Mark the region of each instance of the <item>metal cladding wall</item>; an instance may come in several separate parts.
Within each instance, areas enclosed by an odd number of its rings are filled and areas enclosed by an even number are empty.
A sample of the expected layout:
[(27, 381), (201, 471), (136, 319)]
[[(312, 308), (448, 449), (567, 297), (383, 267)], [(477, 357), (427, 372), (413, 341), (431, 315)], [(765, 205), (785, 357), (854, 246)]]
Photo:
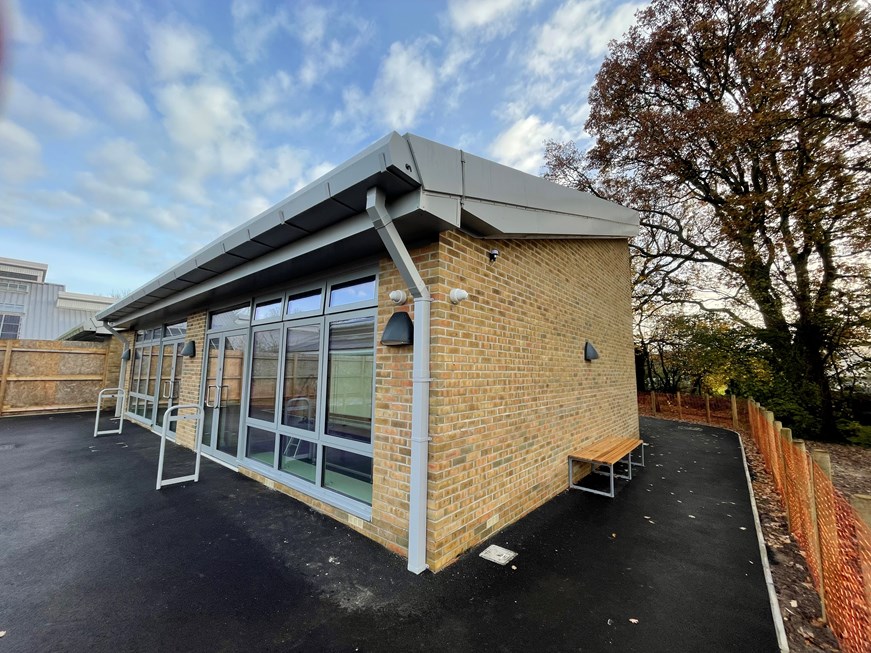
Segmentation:
[[(16, 282), (27, 286), (27, 292), (13, 291), (0, 288), (0, 313), (22, 315), (19, 339), (29, 339), (52, 340), (93, 316), (95, 311), (59, 308), (57, 306), (59, 294), (65, 290), (64, 285), (47, 283)], [(14, 309), (22, 306), (19, 311)]]

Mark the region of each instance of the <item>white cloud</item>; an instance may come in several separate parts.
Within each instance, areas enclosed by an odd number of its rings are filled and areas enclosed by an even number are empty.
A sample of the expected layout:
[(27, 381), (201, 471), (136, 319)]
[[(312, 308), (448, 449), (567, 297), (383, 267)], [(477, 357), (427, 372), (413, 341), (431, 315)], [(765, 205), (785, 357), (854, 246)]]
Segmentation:
[(34, 134), (24, 128), (9, 120), (0, 120), (0, 178), (11, 183), (22, 183), (38, 177), (42, 175), (43, 169), (41, 157), (42, 149), (38, 139)]
[(377, 108), (374, 116), (388, 128), (401, 131), (412, 127), (426, 108), (433, 96), (436, 88), (436, 71), (420, 44), (405, 45), (396, 41), (390, 47), (388, 55), (382, 62), (370, 98)]
[(343, 69), (354, 60), (358, 53), (370, 39), (374, 31), (371, 22), (353, 16), (328, 12), (322, 8), (308, 7), (300, 11), (296, 22), (298, 35), (304, 47), (305, 56), (298, 75), (302, 84), (309, 87), (328, 79), (329, 74)]
[(25, 16), (21, 9), (19, 0), (9, 0), (6, 5), (9, 24), (9, 33), (13, 41), (19, 43), (26, 45), (37, 45), (42, 42), (43, 36), (43, 32), (39, 24), (35, 21)]
[(102, 2), (93, 4), (78, 2), (74, 4), (66, 3), (57, 3), (56, 10), (59, 21), (65, 27), (65, 32), (77, 41), (83, 50), (96, 54), (103, 58), (123, 59), (131, 54), (131, 34), (125, 31), (125, 25), (131, 23), (132, 17), (126, 9), (116, 3)]
[(88, 197), (91, 205), (112, 207), (113, 211), (138, 210), (149, 206), (151, 202), (150, 194), (146, 191), (126, 186), (120, 185), (112, 180), (97, 176), (90, 172), (85, 172), (78, 175), (78, 181), (81, 191)]
[(181, 25), (161, 24), (150, 29), (147, 56), (153, 67), (158, 81), (174, 81), (189, 75), (201, 74), (204, 68), (203, 53), (206, 45), (204, 37), (187, 26)]
[(89, 156), (91, 163), (100, 167), (100, 178), (121, 185), (139, 186), (148, 183), (154, 176), (152, 168), (139, 154), (136, 145), (131, 141), (121, 138), (116, 138), (106, 142)]
[(308, 158), (307, 153), (296, 150), (288, 146), (281, 146), (272, 151), (269, 156), (269, 162), (253, 177), (253, 181), (257, 188), (268, 195), (272, 195), (277, 191), (282, 190), (289, 191), (303, 174), (304, 170), (304, 162)]
[(606, 52), (608, 41), (619, 37), (633, 24), (635, 12), (645, 4), (631, 1), (615, 6), (600, 0), (568, 0), (554, 12), (549, 21), (538, 29), (535, 45), (527, 60), (528, 69), (539, 75), (552, 77), (577, 64), (577, 59), (598, 58)]
[(280, 31), (291, 32), (293, 27), (293, 22), (286, 8), (282, 6), (273, 13), (269, 13), (263, 10), (260, 0), (233, 0), (231, 11), (234, 23), (234, 40), (238, 48), (247, 62), (252, 63), (263, 57), (268, 42)]
[(37, 94), (25, 85), (13, 79), (10, 86), (8, 111), (10, 115), (28, 123), (35, 122), (46, 126), (60, 136), (69, 137), (77, 135), (89, 129), (92, 125), (90, 121), (79, 114), (62, 106), (54, 99), (46, 95)]
[(242, 173), (250, 167), (257, 153), (251, 128), (244, 116), (239, 102), (228, 87), (214, 82), (200, 82), (192, 85), (172, 84), (157, 90), (157, 102), (162, 113), (165, 127), (171, 139), (181, 150), (178, 156), (182, 164), (179, 188), (191, 199), (199, 202), (203, 199), (198, 190), (202, 181), (215, 174), (230, 176)]
[(48, 65), (55, 67), (70, 82), (80, 81), (99, 95), (99, 104), (113, 117), (122, 122), (140, 122), (149, 118), (149, 109), (141, 95), (128, 85), (110, 62), (95, 56), (60, 50), (48, 55), (51, 60)]
[(251, 96), (245, 100), (245, 109), (254, 113), (264, 113), (289, 100), (294, 89), (292, 77), (285, 70), (279, 70), (259, 82), (257, 91)]
[(507, 129), (498, 135), (489, 148), (489, 153), (499, 162), (532, 174), (539, 174), (544, 164), (544, 142), (549, 139), (564, 140), (568, 139), (568, 134), (562, 126), (551, 122), (542, 122), (538, 116), (532, 115), (515, 122)]
[(520, 14), (536, 5), (539, 0), (449, 0), (448, 7), (448, 17), (453, 28), (461, 32), (467, 32), (477, 29), (478, 35), (486, 39), (505, 34), (512, 30), (516, 19)]

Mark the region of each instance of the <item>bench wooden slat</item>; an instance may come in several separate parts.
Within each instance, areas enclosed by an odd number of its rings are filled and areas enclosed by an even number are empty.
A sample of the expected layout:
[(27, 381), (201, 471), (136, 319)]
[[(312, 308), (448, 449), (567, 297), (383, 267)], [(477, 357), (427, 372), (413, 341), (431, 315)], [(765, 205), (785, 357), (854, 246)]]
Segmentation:
[(568, 455), (572, 459), (595, 463), (612, 465), (626, 457), (631, 452), (644, 443), (641, 439), (610, 436), (592, 443)]

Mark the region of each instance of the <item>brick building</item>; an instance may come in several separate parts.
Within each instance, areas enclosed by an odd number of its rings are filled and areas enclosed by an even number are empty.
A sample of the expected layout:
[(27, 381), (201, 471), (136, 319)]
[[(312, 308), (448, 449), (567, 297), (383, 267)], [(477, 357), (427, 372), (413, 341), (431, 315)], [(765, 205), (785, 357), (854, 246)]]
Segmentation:
[[(411, 571), (440, 570), (463, 552), (566, 489), (566, 455), (583, 442), (606, 435), (637, 436), (627, 239), (636, 233), (639, 219), (632, 211), (420, 137), (393, 133), (284, 201), (217, 240), (98, 315), (108, 323), (137, 332), (126, 381), (129, 388), (128, 418), (157, 429), (168, 403), (197, 403), (206, 410), (202, 425), (180, 421), (176, 441), (193, 448), (200, 437), (204, 455), (318, 509), (404, 556)], [(584, 359), (587, 342), (599, 353), (595, 360)]]

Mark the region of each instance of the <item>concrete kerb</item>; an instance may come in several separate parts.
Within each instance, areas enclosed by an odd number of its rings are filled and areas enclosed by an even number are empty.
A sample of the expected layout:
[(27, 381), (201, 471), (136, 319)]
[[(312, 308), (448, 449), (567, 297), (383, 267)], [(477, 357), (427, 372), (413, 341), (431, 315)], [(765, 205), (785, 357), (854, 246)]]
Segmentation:
[(784, 624), (772, 576), (757, 506), (742, 438), (739, 433), (730, 429), (724, 429), (736, 434), (740, 446), (745, 474), (747, 482), (753, 516), (759, 547), (765, 581), (767, 588), (780, 653), (789, 653), (789, 647)]

